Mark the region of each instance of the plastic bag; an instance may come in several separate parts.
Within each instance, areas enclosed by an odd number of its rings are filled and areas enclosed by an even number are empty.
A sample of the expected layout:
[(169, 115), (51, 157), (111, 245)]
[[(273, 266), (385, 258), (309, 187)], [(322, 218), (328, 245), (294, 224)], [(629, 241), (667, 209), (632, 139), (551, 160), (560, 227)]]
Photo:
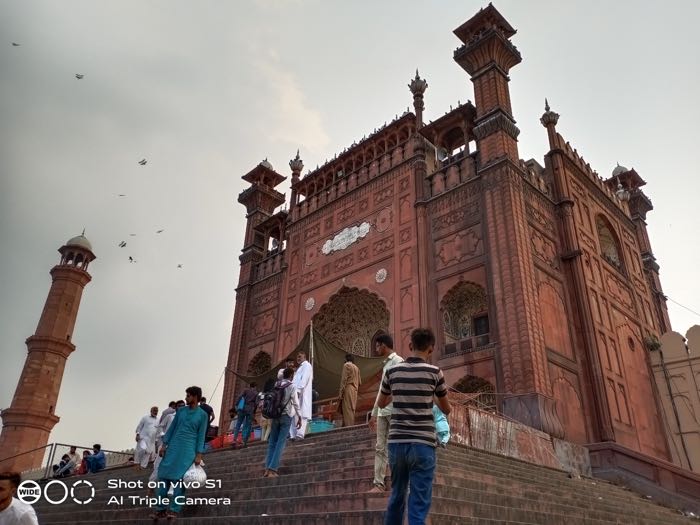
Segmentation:
[(201, 462), (200, 466), (193, 463), (188, 469), (185, 473), (183, 477), (183, 482), (188, 484), (192, 483), (197, 482), (201, 485), (203, 485), (207, 478), (206, 472), (205, 472)]

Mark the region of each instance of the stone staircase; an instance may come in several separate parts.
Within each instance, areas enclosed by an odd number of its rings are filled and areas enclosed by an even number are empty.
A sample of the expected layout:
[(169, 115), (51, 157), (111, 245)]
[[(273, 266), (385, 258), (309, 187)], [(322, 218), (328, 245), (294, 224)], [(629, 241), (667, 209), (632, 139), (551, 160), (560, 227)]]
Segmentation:
[[(290, 443), (285, 451), (278, 478), (262, 478), (265, 444), (251, 445), (248, 449), (215, 451), (204, 456), (209, 480), (221, 480), (221, 488), (189, 490), (187, 497), (230, 498), (230, 504), (200, 505), (186, 508), (176, 522), (189, 525), (221, 523), (232, 524), (348, 524), (381, 524), (388, 494), (369, 494), (373, 472), (374, 437), (364, 425), (309, 436), (302, 442)], [(623, 488), (590, 478), (572, 479), (567, 473), (458, 445), (449, 445), (446, 450), (439, 450), (431, 513), (429, 523), (436, 525), (479, 524), (485, 525), (526, 523), (554, 525), (605, 524), (664, 525), (699, 522), (684, 517), (680, 512), (663, 507)], [(149, 475), (131, 467), (110, 470), (86, 477), (97, 488), (94, 500), (83, 506), (69, 500), (59, 505), (51, 505), (42, 500), (35, 505), (41, 525), (87, 523), (129, 524), (152, 523), (147, 517), (151, 511), (145, 506), (132, 505), (128, 496), (146, 496), (146, 489), (108, 489), (108, 480), (146, 481)], [(124, 497), (124, 505), (107, 504), (111, 496)], [(54, 495), (50, 486), (48, 494), (60, 499), (60, 491)]]

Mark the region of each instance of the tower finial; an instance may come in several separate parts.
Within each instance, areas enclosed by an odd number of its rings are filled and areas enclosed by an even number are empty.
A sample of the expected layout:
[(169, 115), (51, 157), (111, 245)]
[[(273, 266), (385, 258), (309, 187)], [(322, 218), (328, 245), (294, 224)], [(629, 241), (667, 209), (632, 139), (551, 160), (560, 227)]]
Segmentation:
[(550, 106), (549, 106), (547, 98), (545, 96), (545, 111), (550, 111)]
[(417, 68), (416, 70), (416, 76), (408, 85), (409, 89), (413, 95), (414, 108), (416, 115), (417, 127), (422, 127), (423, 123), (422, 113), (424, 108), (424, 104), (423, 99), (424, 93), (428, 86), (427, 80), (421, 78)]
[(82, 236), (84, 236), (85, 232), (85, 228), (83, 228), (81, 235)]

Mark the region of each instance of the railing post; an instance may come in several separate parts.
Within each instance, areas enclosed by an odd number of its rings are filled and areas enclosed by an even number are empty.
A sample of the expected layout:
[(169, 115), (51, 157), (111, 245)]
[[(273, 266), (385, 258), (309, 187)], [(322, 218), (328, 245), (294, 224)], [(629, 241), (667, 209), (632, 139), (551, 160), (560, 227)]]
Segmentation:
[(55, 451), (55, 443), (52, 443), (49, 445), (50, 449), (49, 456), (45, 471), (44, 479), (48, 479), (49, 477), (49, 471), (51, 467), (53, 464), (53, 458)]

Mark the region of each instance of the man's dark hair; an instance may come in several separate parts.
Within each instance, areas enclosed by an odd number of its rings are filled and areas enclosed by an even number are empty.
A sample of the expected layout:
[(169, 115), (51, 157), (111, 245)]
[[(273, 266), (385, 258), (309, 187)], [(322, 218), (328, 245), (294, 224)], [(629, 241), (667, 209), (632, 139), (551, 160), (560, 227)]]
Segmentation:
[(257, 383), (255, 382), (251, 382), (250, 384), (249, 382), (249, 387), (251, 388), (255, 388), (257, 387)]
[(305, 359), (307, 356), (307, 355), (306, 351), (302, 350), (301, 350), (297, 352), (297, 356), (302, 355), (303, 355)]
[(237, 411), (235, 407), (233, 407), (229, 409), (229, 415), (232, 419), (237, 413)]
[(177, 405), (184, 406), (186, 404), (184, 400), (178, 400), (176, 403), (176, 407)]
[(206, 403), (207, 399), (206, 397), (200, 397), (199, 401), (202, 403)]
[(393, 350), (393, 338), (388, 334), (385, 333), (378, 335), (375, 340), (376, 343), (380, 343)]
[(288, 363), (294, 363), (295, 361), (295, 359), (291, 356), (287, 358), (285, 362)]
[(4, 471), (0, 473), (0, 480), (9, 480), (13, 488), (17, 488), (21, 482), (21, 477), (20, 473), (13, 471)]
[(101, 449), (101, 445), (99, 444), (94, 444), (93, 447), (94, 450), (100, 451)]
[(347, 353), (345, 357), (345, 361), (348, 362), (354, 362), (354, 358), (353, 354)]
[(167, 405), (171, 408), (174, 408), (176, 405), (176, 401), (172, 401)]
[(197, 398), (198, 401), (202, 399), (202, 391), (200, 387), (196, 386), (191, 386), (186, 389), (186, 393)]
[(290, 379), (293, 377), (294, 373), (294, 369), (290, 367), (288, 367), (284, 369), (283, 374), (283, 378), (286, 379)]
[(431, 329), (427, 328), (416, 328), (411, 333), (411, 342), (413, 346), (413, 351), (425, 351), (430, 346), (435, 345), (435, 337)]

